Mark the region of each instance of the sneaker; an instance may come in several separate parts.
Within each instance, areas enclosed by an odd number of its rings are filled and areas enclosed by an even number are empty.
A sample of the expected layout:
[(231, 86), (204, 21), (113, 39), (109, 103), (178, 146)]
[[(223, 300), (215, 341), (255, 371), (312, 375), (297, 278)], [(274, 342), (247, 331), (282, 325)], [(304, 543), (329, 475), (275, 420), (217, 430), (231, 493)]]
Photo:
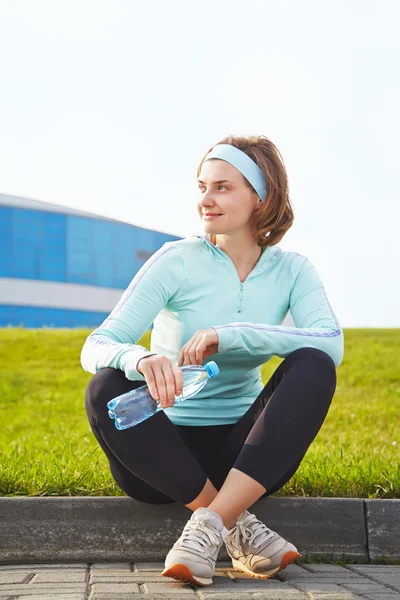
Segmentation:
[(215, 572), (215, 565), (223, 540), (224, 523), (219, 515), (210, 509), (202, 507), (193, 512), (191, 518), (185, 526), (181, 535), (169, 552), (165, 560), (165, 567), (161, 575), (169, 577), (189, 583), (204, 586), (210, 586), (213, 582), (212, 578)]
[(267, 528), (257, 517), (245, 510), (238, 518), (234, 526), (229, 530), (225, 540), (227, 551), (232, 560), (233, 567), (253, 577), (267, 579), (285, 568), (301, 556), (294, 545), (288, 542), (277, 533)]

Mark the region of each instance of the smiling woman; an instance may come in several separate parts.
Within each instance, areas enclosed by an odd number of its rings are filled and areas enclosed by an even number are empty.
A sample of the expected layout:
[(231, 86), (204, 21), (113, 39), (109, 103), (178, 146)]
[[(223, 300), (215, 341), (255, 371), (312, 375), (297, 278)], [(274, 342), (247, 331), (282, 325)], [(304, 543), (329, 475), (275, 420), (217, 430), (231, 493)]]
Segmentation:
[[(163, 575), (202, 585), (211, 585), (220, 546), (225, 542), (234, 567), (256, 577), (269, 578), (299, 557), (297, 548), (246, 510), (258, 499), (275, 493), (293, 476), (324, 421), (336, 387), (336, 370), (343, 358), (343, 332), (327, 298), (320, 277), (308, 258), (295, 252), (285, 252), (276, 245), (293, 223), (294, 215), (289, 199), (287, 173), (277, 148), (265, 136), (229, 137), (212, 147), (203, 157), (198, 168), (198, 211), (205, 233), (165, 244), (140, 269), (107, 319), (86, 339), (81, 355), (82, 368), (94, 374), (86, 390), (85, 409), (93, 432), (108, 459), (115, 482), (131, 497), (149, 503), (181, 502), (195, 512), (167, 556)], [(108, 415), (107, 402), (116, 396), (145, 384), (164, 409), (132, 428), (118, 432)], [(183, 386), (182, 364), (200, 364), (211, 355), (221, 373), (196, 395), (185, 402), (174, 403)], [(264, 386), (261, 379), (261, 367), (274, 356), (285, 358)], [(154, 320), (150, 351), (137, 343)], [(290, 309), (295, 327), (281, 326)]]
[[(215, 221), (215, 214), (228, 216), (235, 208), (240, 210), (239, 222), (243, 220), (250, 225), (252, 236), (260, 248), (277, 244), (294, 222), (294, 212), (289, 198), (287, 173), (282, 156), (274, 144), (264, 136), (253, 136), (243, 137), (227, 136), (207, 151), (198, 166), (197, 175), (198, 187), (203, 200), (199, 204), (198, 210), (204, 221), (209, 221), (208, 215)], [(251, 159), (250, 163), (243, 165), (243, 156), (235, 154), (232, 164), (231, 148), (240, 150)], [(219, 234), (223, 234), (230, 225), (229, 221), (223, 224), (214, 222)], [(211, 240), (216, 243), (216, 230), (210, 228)], [(236, 212), (230, 220), (236, 225)], [(209, 202), (210, 197), (215, 202)], [(248, 197), (249, 205), (245, 202)], [(261, 206), (253, 205), (258, 202)], [(241, 167), (243, 172), (236, 168)]]

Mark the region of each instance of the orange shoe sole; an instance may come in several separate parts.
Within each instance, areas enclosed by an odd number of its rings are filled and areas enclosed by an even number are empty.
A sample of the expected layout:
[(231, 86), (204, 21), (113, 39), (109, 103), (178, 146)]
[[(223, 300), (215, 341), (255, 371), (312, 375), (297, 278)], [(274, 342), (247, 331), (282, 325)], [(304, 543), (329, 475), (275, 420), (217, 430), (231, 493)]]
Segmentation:
[(161, 574), (162, 576), (171, 577), (177, 580), (183, 581), (183, 582), (202, 586), (206, 587), (212, 585), (213, 582), (212, 579), (201, 578), (197, 578), (193, 576), (189, 568), (185, 564), (177, 563), (168, 568), (164, 569)]
[(291, 564), (296, 560), (302, 556), (297, 552), (291, 550), (287, 552), (286, 552), (282, 558), (280, 564), (279, 572), (280, 571), (284, 569), (290, 564)]

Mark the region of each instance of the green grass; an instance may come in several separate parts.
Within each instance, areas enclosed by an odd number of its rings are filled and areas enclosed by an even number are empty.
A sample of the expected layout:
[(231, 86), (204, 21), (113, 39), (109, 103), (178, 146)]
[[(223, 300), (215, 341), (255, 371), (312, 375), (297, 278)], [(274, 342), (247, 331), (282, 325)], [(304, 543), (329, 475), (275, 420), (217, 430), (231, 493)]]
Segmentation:
[[(75, 495), (125, 495), (115, 484), (110, 474), (107, 460), (94, 438), (85, 414), (83, 402), (85, 388), (92, 375), (83, 371), (79, 361), (80, 351), (90, 330), (2, 328), (0, 332), (0, 404), (2, 421), (0, 440), (0, 495), (10, 496)], [(337, 372), (337, 387), (328, 416), (295, 475), (275, 496), (300, 496), (391, 498), (400, 497), (400, 366), (399, 362), (400, 330), (392, 329), (345, 329), (345, 357)], [(283, 359), (275, 357), (262, 368), (264, 384)], [(148, 347), (149, 333), (139, 342)]]

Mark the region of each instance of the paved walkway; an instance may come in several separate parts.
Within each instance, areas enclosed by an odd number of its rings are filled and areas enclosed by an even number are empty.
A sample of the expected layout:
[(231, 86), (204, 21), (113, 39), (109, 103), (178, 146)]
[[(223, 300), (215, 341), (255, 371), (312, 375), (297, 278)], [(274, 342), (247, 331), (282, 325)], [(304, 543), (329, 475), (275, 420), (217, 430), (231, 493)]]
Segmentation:
[(348, 565), (344, 567), (326, 564), (291, 565), (271, 579), (267, 580), (254, 579), (232, 569), (231, 563), (218, 561), (213, 585), (207, 588), (188, 585), (160, 575), (163, 563), (138, 563), (66, 564), (0, 565), (0, 600), (126, 600), (136, 598), (167, 600), (202, 600), (206, 598), (232, 600), (260, 599), (275, 600), (400, 600), (400, 566), (372, 565)]

